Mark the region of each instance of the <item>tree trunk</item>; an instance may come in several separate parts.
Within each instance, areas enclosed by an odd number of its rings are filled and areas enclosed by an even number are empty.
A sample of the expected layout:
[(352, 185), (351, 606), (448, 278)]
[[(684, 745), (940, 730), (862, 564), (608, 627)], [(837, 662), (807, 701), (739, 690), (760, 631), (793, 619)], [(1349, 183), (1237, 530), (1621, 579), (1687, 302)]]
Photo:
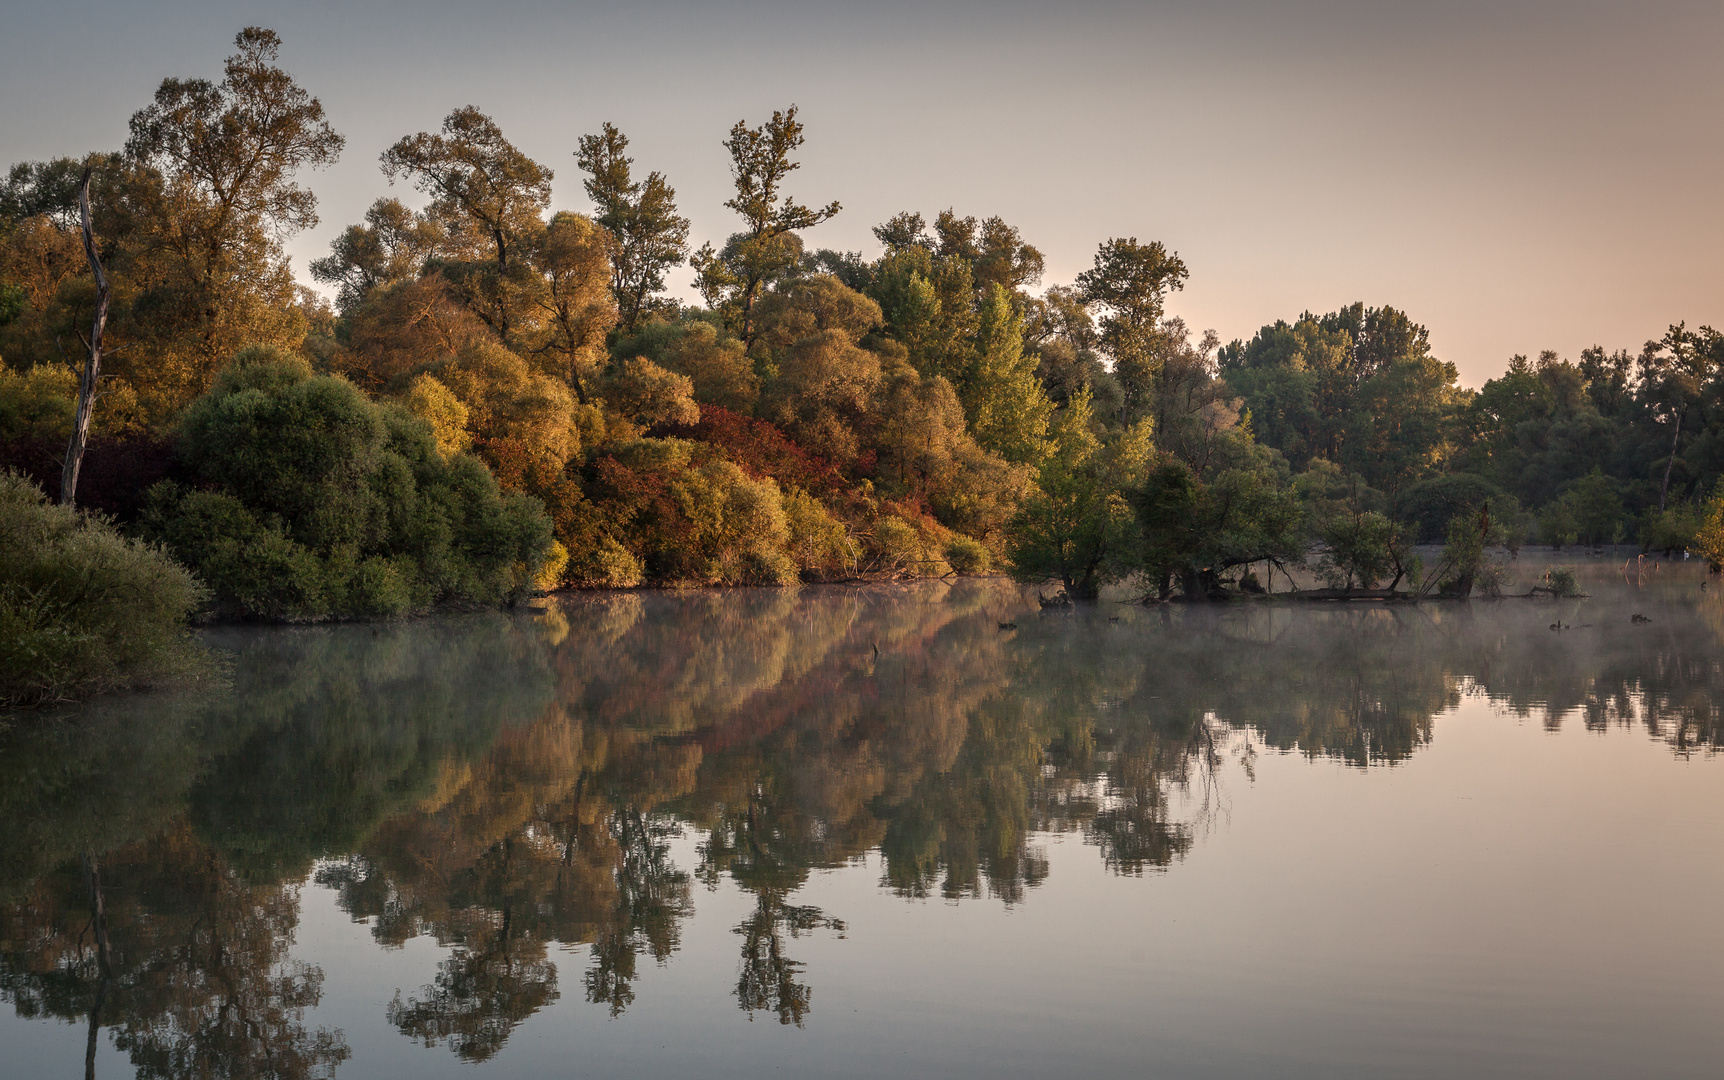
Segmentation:
[(1677, 413), (1675, 422), (1671, 448), (1661, 487), (1659, 509), (1661, 514), (1665, 511), (1669, 483), (1682, 425), (1685, 415), (1686, 407)]
[(1185, 565), (1180, 571), (1182, 599), (1188, 602), (1207, 599), (1207, 593), (1201, 583), (1199, 572), (1195, 566)]
[(85, 252), (97, 285), (97, 298), (86, 363), (80, 376), (79, 398), (71, 439), (63, 466), (60, 499), (60, 505), (73, 506), (79, 474), (96, 397), (102, 354), (102, 344), (109, 304), (109, 285), (101, 266), (93, 239), (90, 204), (91, 169), (87, 167), (83, 174), (79, 195), (80, 214)]

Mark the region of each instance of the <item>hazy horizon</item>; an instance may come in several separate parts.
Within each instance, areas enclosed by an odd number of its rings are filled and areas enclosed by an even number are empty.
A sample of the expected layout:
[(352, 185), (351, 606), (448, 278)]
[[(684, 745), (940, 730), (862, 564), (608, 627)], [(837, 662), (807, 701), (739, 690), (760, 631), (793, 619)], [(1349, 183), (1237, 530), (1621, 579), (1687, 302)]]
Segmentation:
[[(901, 209), (1005, 217), (1048, 257), (1044, 285), (1070, 282), (1108, 236), (1160, 239), (1187, 261), (1191, 282), (1168, 306), (1195, 329), (1248, 338), (1261, 324), (1358, 300), (1407, 310), (1471, 387), (1500, 372), (1511, 354), (1551, 348), (1572, 359), (1591, 344), (1634, 349), (1673, 322), (1724, 324), (1718, 123), (1724, 98), (1712, 53), (1724, 30), (1724, 7), (1714, 4), (1454, 4), (1414, 8), (1363, 4), (1075, 4), (1054, 13), (1024, 5), (645, 4), (581, 8), (509, 1), (485, 6), (163, 3), (140, 9), (86, 0), (11, 12), (0, 54), (2, 164), (120, 146), (127, 121), (166, 76), (216, 77), (239, 27), (265, 24), (283, 36), (282, 65), (319, 98), (348, 145), (337, 167), (299, 178), (319, 195), (321, 225), (288, 241), (297, 275), (381, 194), (422, 202), (406, 185), (387, 186), (376, 156), (401, 135), (435, 128), (452, 108), (472, 103), (494, 117), (512, 141), (556, 172), (554, 209), (589, 209), (572, 154), (578, 138), (610, 120), (628, 134), (638, 169), (665, 172), (699, 243), (734, 231), (723, 137), (732, 123), (797, 103), (809, 137), (788, 190), (803, 202), (843, 201), (843, 214), (805, 235), (809, 246), (876, 252), (871, 227)], [(680, 297), (693, 298), (686, 266), (675, 276)]]

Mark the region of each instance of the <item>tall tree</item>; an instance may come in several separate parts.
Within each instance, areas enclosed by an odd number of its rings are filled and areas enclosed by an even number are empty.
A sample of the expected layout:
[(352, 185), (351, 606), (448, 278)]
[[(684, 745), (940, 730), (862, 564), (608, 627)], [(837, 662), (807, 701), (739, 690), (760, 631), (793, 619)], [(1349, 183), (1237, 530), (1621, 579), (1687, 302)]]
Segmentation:
[(873, 234), (886, 248), (888, 256), (913, 247), (933, 250), (935, 243), (926, 233), (925, 220), (919, 212), (901, 212), (872, 229)]
[(227, 59), (223, 81), (164, 79), (152, 104), (131, 117), (127, 154), (161, 171), (185, 194), (207, 204), (196, 238), (209, 252), (206, 266), (218, 264), (222, 248), (233, 240), (232, 227), (249, 221), (267, 224), (278, 236), (317, 225), (315, 195), (291, 182), (297, 169), (333, 165), (346, 141), (326, 123), (321, 104), (274, 63), (280, 48), (280, 36), (268, 29), (248, 26), (234, 38), (238, 52)]
[(126, 154), (134, 168), (118, 179), (130, 234), (128, 240), (146, 318), (132, 321), (147, 331), (146, 357), (132, 357), (134, 381), (150, 383), (163, 411), (170, 411), (204, 389), (216, 369), (244, 343), (260, 341), (296, 347), (305, 329), (292, 310), (294, 284), (280, 241), (317, 223), (315, 195), (293, 182), (298, 170), (334, 164), (345, 142), (326, 122), (321, 104), (275, 63), (282, 42), (272, 30), (248, 26), (235, 37), (237, 52), (227, 59), (222, 81), (170, 78), (162, 82), (151, 105), (132, 115)]
[(934, 227), (938, 240), (938, 255), (963, 258), (970, 264), (979, 301), (985, 302), (990, 285), (997, 284), (1014, 293), (1039, 281), (1044, 267), (1044, 258), (1039, 250), (1023, 241), (1018, 229), (996, 216), (981, 221), (974, 217), (959, 217), (949, 208), (937, 216)]
[[(510, 143), (493, 120), (471, 105), (451, 111), (438, 134), (423, 132), (403, 138), (381, 155), (382, 170), (392, 180), (398, 176), (410, 177), (418, 189), (432, 196), (431, 215), (470, 243), (475, 259), (467, 266), (448, 276), (463, 283), (467, 301), (507, 345), (514, 343), (524, 294), (532, 293), (536, 280), (525, 256), (544, 231), (543, 214), (549, 204), (553, 174)], [(489, 265), (478, 265), (480, 253)]]
[(1122, 419), (1128, 420), (1146, 405), (1159, 375), (1156, 334), (1163, 313), (1166, 293), (1182, 289), (1189, 272), (1178, 254), (1168, 252), (1159, 241), (1141, 244), (1134, 238), (1109, 240), (1099, 247), (1092, 269), (1078, 275), (1077, 282), (1083, 302), (1101, 308), (1100, 338), (1123, 392)]
[(1023, 351), (1023, 320), (1004, 285), (992, 283), (981, 311), (975, 363), (961, 393), (971, 430), (981, 446), (1015, 463), (1033, 462), (1042, 456), (1049, 418), (1053, 407), (1036, 375), (1036, 357)]
[(617, 238), (611, 252), (612, 288), (619, 314), (618, 327), (624, 333), (633, 333), (644, 313), (652, 308), (652, 297), (664, 289), (666, 272), (686, 260), (690, 221), (677, 213), (674, 190), (659, 171), (650, 172), (644, 181), (631, 179), (632, 158), (625, 155), (628, 138), (607, 121), (600, 134), (583, 136), (575, 156), (588, 177), (583, 186), (600, 212), (596, 220)]
[(1724, 365), (1724, 335), (1708, 327), (1689, 332), (1684, 322), (1670, 326), (1662, 340), (1648, 343), (1639, 360), (1641, 390), (1654, 416), (1670, 425), (1670, 443), (1661, 480), (1658, 509), (1662, 513), (1666, 508), (1669, 487), (1684, 424), (1708, 385), (1715, 381)]
[(1014, 573), (1023, 581), (1039, 582), (1055, 576), (1074, 599), (1094, 599), (1103, 585), (1130, 572), (1134, 524), (1125, 489), (1148, 467), (1154, 452), (1148, 424), (1139, 424), (1122, 431), (1105, 444), (1095, 436), (1090, 392), (1082, 389), (1056, 415), (1050, 430), (1050, 453), (1037, 472), (1035, 486), (1022, 503), (1007, 532)]
[(546, 316), (547, 339), (536, 352), (558, 354), (563, 358), (557, 373), (568, 381), (582, 404), (588, 404), (587, 385), (604, 357), (606, 338), (617, 317), (617, 309), (607, 285), (607, 269), (614, 266), (615, 241), (612, 234), (581, 215), (563, 211), (553, 218), (537, 251), (537, 263), (546, 283), (538, 301)]
[(836, 200), (817, 210), (801, 205), (780, 190), (787, 175), (801, 166), (790, 155), (804, 143), (803, 125), (796, 120), (797, 108), (794, 104), (784, 111), (775, 110), (769, 122), (754, 128), (739, 120), (723, 144), (730, 153), (736, 196), (724, 204), (744, 218), (745, 231), (737, 235), (721, 254), (706, 243), (693, 258), (700, 289), (710, 299), (721, 299), (732, 311), (739, 338), (751, 347), (757, 335), (753, 310), (768, 279), (784, 270), (801, 253), (794, 232), (817, 225), (836, 215), (842, 207)]

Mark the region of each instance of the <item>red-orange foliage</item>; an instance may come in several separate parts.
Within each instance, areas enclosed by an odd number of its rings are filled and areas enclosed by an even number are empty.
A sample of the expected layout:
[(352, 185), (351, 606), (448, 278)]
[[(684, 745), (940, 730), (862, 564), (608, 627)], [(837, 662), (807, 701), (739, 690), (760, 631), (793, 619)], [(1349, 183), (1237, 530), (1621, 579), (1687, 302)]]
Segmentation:
[(519, 439), (498, 438), (475, 440), (474, 452), (491, 470), (499, 486), (506, 490), (532, 495), (542, 502), (552, 522), (554, 535), (568, 547), (588, 531), (580, 483), (555, 462), (532, 451)]
[(675, 577), (682, 568), (679, 557), (695, 547), (696, 527), (685, 515), (672, 494), (666, 475), (634, 470), (608, 454), (596, 458), (587, 469), (589, 497), (613, 536), (645, 563), (654, 576)]
[(702, 405), (699, 423), (692, 425), (664, 425), (652, 431), (655, 436), (684, 438), (712, 445), (754, 479), (773, 478), (783, 488), (797, 487), (816, 495), (830, 494), (848, 488), (846, 480), (827, 460), (804, 449), (771, 422), (746, 416), (718, 406)]

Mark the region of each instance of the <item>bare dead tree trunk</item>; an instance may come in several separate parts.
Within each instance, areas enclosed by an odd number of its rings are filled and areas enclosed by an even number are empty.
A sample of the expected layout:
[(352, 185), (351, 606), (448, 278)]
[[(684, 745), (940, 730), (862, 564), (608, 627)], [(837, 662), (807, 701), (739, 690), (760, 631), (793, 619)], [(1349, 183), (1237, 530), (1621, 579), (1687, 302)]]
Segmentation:
[(1682, 425), (1685, 415), (1685, 408), (1676, 413), (1671, 450), (1663, 478), (1660, 494), (1659, 512), (1662, 514), (1665, 510), (1669, 483)]
[(93, 238), (90, 203), (91, 168), (85, 167), (80, 187), (79, 202), (84, 248), (97, 285), (97, 299), (86, 363), (80, 377), (79, 399), (71, 438), (63, 468), (60, 498), (60, 505), (74, 506), (77, 483), (96, 397), (102, 354), (102, 344), (110, 297), (109, 285), (100, 263)]

